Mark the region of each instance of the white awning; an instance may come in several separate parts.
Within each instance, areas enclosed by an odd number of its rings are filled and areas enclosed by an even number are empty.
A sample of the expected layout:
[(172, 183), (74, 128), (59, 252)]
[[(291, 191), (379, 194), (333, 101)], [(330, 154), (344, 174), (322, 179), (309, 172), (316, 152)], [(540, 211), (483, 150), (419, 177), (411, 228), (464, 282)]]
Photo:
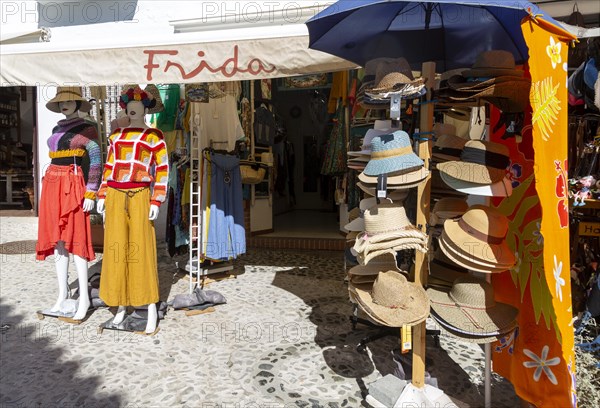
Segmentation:
[(7, 27), (3, 27), (0, 31), (0, 45), (19, 44), (41, 42), (46, 42), (50, 41), (51, 34), (50, 29), (46, 28), (42, 28), (29, 30), (11, 30)]
[[(308, 48), (308, 32), (305, 24), (288, 24), (221, 30), (164, 35), (152, 40), (151, 34), (134, 37), (123, 35), (90, 44), (74, 41), (69, 41), (13, 45), (0, 45), (0, 85), (65, 85), (69, 84), (90, 85), (108, 85), (128, 83), (184, 83), (244, 80), (282, 77), (343, 70), (355, 68), (356, 64)], [(80, 30), (79, 35), (85, 38), (91, 28), (69, 27), (62, 30), (73, 30), (72, 38), (77, 39), (76, 30)], [(114, 32), (106, 28), (104, 32)]]

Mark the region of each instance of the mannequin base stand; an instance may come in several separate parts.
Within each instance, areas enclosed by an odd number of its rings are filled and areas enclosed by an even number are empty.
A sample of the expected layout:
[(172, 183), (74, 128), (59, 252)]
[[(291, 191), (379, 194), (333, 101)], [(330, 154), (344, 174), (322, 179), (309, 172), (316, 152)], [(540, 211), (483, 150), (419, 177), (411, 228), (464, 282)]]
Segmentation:
[(143, 318), (139, 318), (129, 315), (119, 324), (114, 324), (114, 317), (101, 324), (98, 328), (98, 334), (102, 334), (105, 329), (108, 330), (121, 331), (136, 334), (147, 336), (153, 336), (158, 333), (160, 329), (157, 322), (156, 330), (152, 333), (146, 333), (145, 331), (147, 323), (147, 319)]
[(45, 317), (49, 317), (56, 318), (61, 321), (67, 323), (78, 325), (80, 324), (89, 318), (95, 309), (95, 308), (90, 307), (87, 312), (85, 317), (81, 320), (74, 320), (73, 318), (75, 314), (74, 312), (66, 313), (58, 312), (54, 312), (49, 309), (45, 309), (36, 311), (37, 318), (44, 321)]

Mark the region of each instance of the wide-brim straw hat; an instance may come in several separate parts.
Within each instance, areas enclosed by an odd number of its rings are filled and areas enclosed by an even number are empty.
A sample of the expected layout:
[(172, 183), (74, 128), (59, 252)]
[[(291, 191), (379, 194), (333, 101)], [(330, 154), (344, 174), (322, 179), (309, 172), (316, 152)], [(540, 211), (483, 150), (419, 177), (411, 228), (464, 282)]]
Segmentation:
[[(375, 71), (375, 77), (370, 76), (366, 78), (365, 82), (361, 88), (366, 92), (375, 93), (386, 92), (390, 92), (408, 85), (417, 86), (419, 83), (424, 85), (425, 81), (421, 78), (415, 79), (409, 64), (406, 58), (401, 57), (399, 58), (380, 58), (367, 62), (369, 66), (368, 71), (372, 72)], [(374, 83), (368, 83), (372, 77)]]
[[(418, 186), (424, 181), (422, 180), (415, 183), (394, 185), (388, 183), (387, 188), (387, 193), (388, 195), (398, 190), (404, 190)], [(359, 181), (356, 185), (360, 188), (359, 189), (370, 196), (376, 196), (377, 192), (377, 183), (364, 183)]]
[(460, 161), (450, 161), (438, 164), (437, 169), (442, 173), (444, 173), (456, 179), (478, 184), (492, 184), (501, 180), (506, 176), (508, 167), (510, 160), (508, 147), (502, 144), (478, 140), (469, 140), (465, 144), (461, 153)]
[[(429, 174), (429, 171), (423, 167), (415, 167), (411, 169), (407, 169), (387, 174), (387, 181), (388, 185), (398, 186), (405, 185), (412, 185), (420, 182), (426, 179)], [(368, 184), (377, 184), (378, 176), (370, 176), (365, 173), (366, 168), (358, 176), (359, 181)]]
[(74, 101), (79, 101), (81, 104), (79, 110), (86, 113), (90, 111), (92, 107), (91, 103), (82, 96), (82, 92), (80, 87), (72, 86), (61, 86), (57, 88), (57, 92), (54, 98), (47, 102), (46, 107), (51, 111), (57, 113), (61, 113), (59, 106), (59, 102)]
[(355, 287), (356, 299), (361, 307), (370, 315), (374, 316), (381, 321), (387, 326), (394, 327), (401, 327), (405, 325), (414, 325), (423, 322), (429, 314), (430, 307), (429, 300), (425, 291), (421, 286), (410, 282), (398, 271), (380, 271), (370, 291), (359, 287)]
[(360, 287), (363, 290), (371, 290), (373, 285), (374, 281), (366, 284), (354, 284), (351, 282), (349, 282), (348, 287), (350, 301), (358, 305), (360, 307), (358, 308), (359, 316), (361, 314), (368, 320), (377, 325), (384, 326), (388, 326), (385, 322), (375, 316), (371, 315), (368, 311), (365, 310), (359, 302), (358, 297), (356, 290), (356, 287)]
[(459, 339), (464, 342), (478, 344), (486, 344), (491, 343), (498, 341), (504, 337), (510, 336), (513, 331), (517, 328), (518, 324), (515, 321), (515, 325), (502, 334), (494, 335), (479, 335), (469, 334), (464, 332), (458, 331), (434, 313), (433, 308), (431, 311), (431, 315), (434, 321), (443, 332), (451, 336)]
[(471, 117), (471, 108), (462, 106), (449, 106), (444, 109), (440, 111), (447, 116), (456, 120), (463, 121), (469, 121)]
[[(408, 195), (408, 191), (404, 190), (398, 190), (390, 193), (386, 198), (389, 201), (393, 203), (401, 203)], [(369, 197), (361, 200), (359, 204), (360, 211), (364, 211), (377, 205), (377, 197)]]
[[(467, 269), (458, 265), (453, 262), (438, 248), (435, 252), (433, 258), (429, 263), (429, 277), (436, 279), (446, 286), (452, 286), (453, 283), (457, 278), (466, 276), (468, 273)], [(427, 283), (432, 283), (430, 278)]]
[(144, 89), (145, 92), (149, 93), (153, 96), (156, 101), (156, 103), (154, 107), (148, 109), (148, 114), (155, 114), (163, 111), (164, 109), (164, 105), (161, 97), (160, 92), (157, 86), (153, 84), (148, 84)]
[(390, 254), (395, 256), (397, 252), (404, 250), (417, 250), (423, 253), (427, 253), (427, 242), (419, 240), (404, 238), (389, 242), (385, 245), (375, 244), (381, 246), (386, 246), (382, 249), (375, 249), (367, 248), (366, 251), (358, 253), (351, 248), (351, 252), (356, 256), (359, 263), (366, 265), (372, 260), (385, 254)]
[(511, 266), (503, 266), (495, 264), (485, 263), (454, 247), (441, 237), (438, 241), (439, 247), (444, 254), (451, 262), (471, 271), (476, 272), (489, 274), (505, 272), (507, 270), (511, 269)]
[(511, 197), (513, 190), (512, 181), (508, 175), (501, 180), (495, 183), (487, 185), (483, 184), (470, 183), (462, 180), (459, 180), (444, 173), (440, 172), (440, 176), (444, 183), (453, 189), (464, 194), (475, 195), (490, 197)]
[(365, 156), (370, 157), (372, 150), (372, 141), (375, 137), (391, 133), (389, 129), (369, 129), (363, 138), (363, 143), (360, 151), (352, 151), (347, 153), (351, 156)]
[(401, 271), (397, 266), (396, 257), (391, 254), (386, 254), (374, 259), (370, 264), (366, 265), (362, 265), (360, 264), (353, 267), (348, 271), (348, 275), (377, 275), (380, 271), (393, 270), (404, 273), (404, 271)]
[(528, 104), (529, 100), (531, 84), (530, 81), (523, 81), (519, 81), (496, 83), (482, 89), (476, 89), (471, 92), (457, 91), (449, 94), (450, 99), (454, 101), (471, 101), (476, 104), (478, 99), (482, 99), (493, 104), (505, 113), (510, 113), (523, 112)]
[(506, 243), (506, 237), (509, 227), (509, 220), (496, 209), (481, 205), (474, 205), (457, 220), (449, 219), (445, 221), (442, 237), (447, 241), (472, 257), (483, 262), (505, 266), (515, 264), (515, 256)]
[(364, 171), (365, 175), (374, 176), (402, 171), (424, 167), (424, 161), (414, 153), (409, 134), (403, 131), (399, 130), (389, 134), (374, 137), (371, 142), (372, 147), (371, 158)]
[(452, 197), (444, 197), (435, 203), (430, 215), (430, 225), (437, 225), (443, 223), (447, 219), (455, 218), (463, 215), (468, 209), (469, 206), (465, 199)]
[(461, 153), (465, 145), (468, 140), (455, 135), (442, 134), (437, 137), (432, 149), (432, 157), (436, 162), (455, 161), (460, 160)]
[(461, 331), (475, 334), (480, 333), (483, 337), (488, 333), (503, 333), (514, 326), (518, 313), (518, 309), (505, 303), (496, 302), (492, 285), (483, 279), (468, 276), (456, 279), (452, 287), (448, 289), (431, 287), (426, 290), (431, 302), (431, 308), (439, 318), (448, 323), (449, 326)]
[(481, 53), (477, 56), (476, 60), (470, 69), (462, 70), (462, 76), (466, 78), (483, 78), (507, 76), (522, 77), (523, 75), (523, 71), (516, 68), (514, 57), (512, 53), (504, 50), (489, 50)]
[(391, 233), (402, 232), (413, 226), (408, 218), (404, 207), (400, 203), (383, 202), (364, 211), (365, 231), (369, 237), (369, 241), (376, 242), (383, 240)]

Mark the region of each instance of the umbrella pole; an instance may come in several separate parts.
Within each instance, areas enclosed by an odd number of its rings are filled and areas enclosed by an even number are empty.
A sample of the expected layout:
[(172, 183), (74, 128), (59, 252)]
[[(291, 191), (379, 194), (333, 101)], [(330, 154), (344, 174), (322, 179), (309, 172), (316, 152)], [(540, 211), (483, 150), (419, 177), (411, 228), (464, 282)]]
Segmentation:
[[(424, 322), (413, 328), (413, 353), (412, 384), (419, 389), (425, 387), (425, 363), (426, 335), (426, 323)], [(418, 187), (417, 207), (416, 226), (426, 232), (430, 211), (431, 174), (429, 175), (425, 183), (421, 183)], [(428, 270), (427, 254), (417, 251), (415, 261), (415, 283), (423, 286), (427, 284)], [(433, 115), (434, 107), (432, 103), (427, 103), (420, 106), (420, 125), (419, 132), (426, 135), (432, 130), (433, 124)], [(422, 67), (422, 71), (421, 76), (426, 79), (427, 94), (426, 99), (427, 102), (431, 101), (433, 88), (435, 83), (435, 63), (431, 62), (425, 62)], [(431, 154), (431, 144), (430, 140), (419, 140), (418, 155), (425, 162), (425, 166), (428, 170)]]

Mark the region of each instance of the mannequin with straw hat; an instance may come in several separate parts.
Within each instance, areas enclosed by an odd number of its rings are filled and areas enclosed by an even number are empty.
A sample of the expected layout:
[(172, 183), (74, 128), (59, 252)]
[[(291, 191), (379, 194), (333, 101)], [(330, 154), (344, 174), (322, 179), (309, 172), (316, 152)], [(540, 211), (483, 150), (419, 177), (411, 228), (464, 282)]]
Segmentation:
[[(58, 87), (56, 96), (46, 103), (48, 110), (65, 115), (65, 119), (59, 120), (47, 142), (51, 161), (42, 180), (42, 194), (40, 199), (38, 219), (38, 240), (36, 246), (36, 260), (43, 260), (54, 254), (58, 285), (58, 297), (49, 314), (61, 316), (78, 321), (85, 319), (90, 303), (88, 292), (88, 261), (96, 259), (92, 246), (89, 212), (93, 209), (101, 175), (101, 153), (98, 145), (96, 128), (79, 117), (79, 111), (89, 112), (91, 105), (82, 95), (80, 87)], [(69, 294), (68, 281), (69, 258), (72, 253), (78, 275), (79, 293), (79, 301), (67, 300)], [(81, 166), (83, 157), (87, 154), (89, 158), (88, 180), (86, 184)]]
[(122, 91), (118, 103), (125, 110), (130, 122), (127, 127), (115, 129), (109, 138), (109, 147), (101, 186), (98, 192), (97, 210), (105, 215), (105, 248), (118, 249), (104, 252), (100, 285), (100, 298), (109, 306), (119, 306), (112, 324), (118, 326), (124, 321), (127, 306), (148, 306), (148, 317), (145, 333), (151, 335), (157, 331), (157, 311), (156, 304), (159, 300), (159, 292), (155, 233), (153, 221), (157, 219), (160, 205), (165, 201), (169, 166), (166, 146), (161, 130), (148, 127), (145, 121), (145, 115), (156, 106), (156, 100), (152, 94), (143, 90), (137, 85), (126, 85)]

